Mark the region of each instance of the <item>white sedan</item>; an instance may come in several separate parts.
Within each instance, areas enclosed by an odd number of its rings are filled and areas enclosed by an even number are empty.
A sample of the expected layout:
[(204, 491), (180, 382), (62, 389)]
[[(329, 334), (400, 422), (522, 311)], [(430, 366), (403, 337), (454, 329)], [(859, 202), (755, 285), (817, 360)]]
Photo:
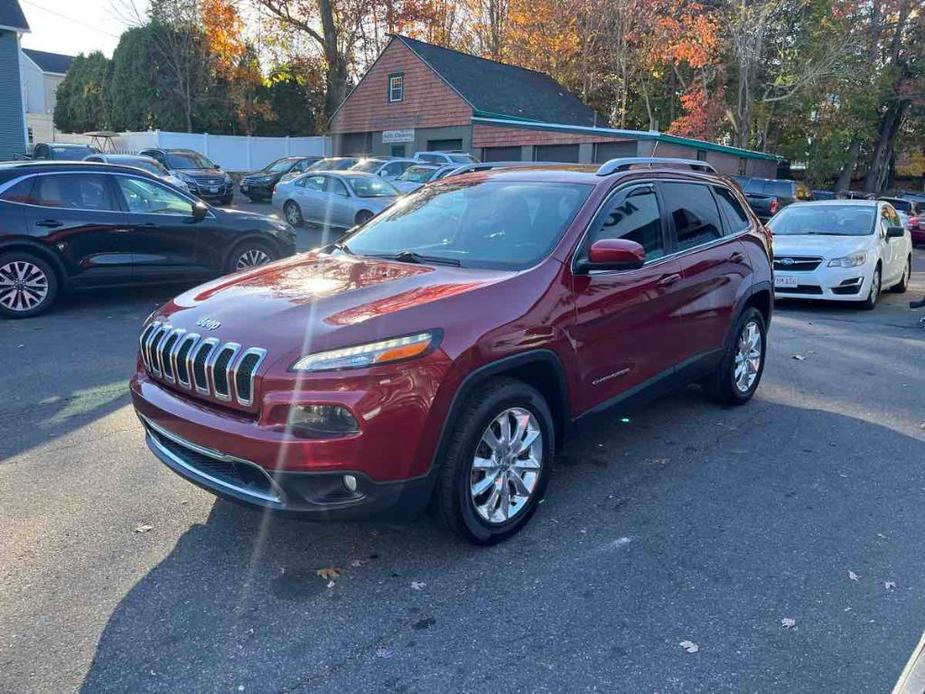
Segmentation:
[(857, 302), (862, 308), (873, 309), (882, 290), (889, 289), (901, 293), (906, 291), (911, 273), (912, 244), (909, 230), (903, 226), (899, 215), (888, 202), (870, 200), (831, 200), (793, 204), (786, 207), (767, 223), (773, 235), (775, 297)]

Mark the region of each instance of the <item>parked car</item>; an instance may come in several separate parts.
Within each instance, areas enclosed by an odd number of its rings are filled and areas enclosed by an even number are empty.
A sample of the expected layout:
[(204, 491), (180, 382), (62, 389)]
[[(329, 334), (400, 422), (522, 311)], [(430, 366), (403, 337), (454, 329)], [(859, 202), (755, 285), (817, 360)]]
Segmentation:
[(874, 309), (882, 290), (889, 289), (901, 293), (906, 291), (911, 274), (912, 245), (909, 231), (903, 227), (896, 211), (888, 202), (861, 200), (837, 200), (794, 204), (781, 211), (767, 224), (774, 237), (775, 295), (779, 298), (819, 299), (855, 302), (865, 309)]
[(925, 244), (925, 212), (908, 218), (907, 226), (910, 232), (911, 238), (913, 245), (917, 246)]
[(295, 253), (295, 232), (287, 224), (264, 216), (214, 208), (188, 194), (165, 184), (157, 177), (138, 168), (85, 162), (61, 163), (20, 162), (0, 164), (0, 317), (27, 318), (47, 310), (62, 292), (85, 288), (162, 283), (172, 281), (197, 281), (262, 264)]
[(767, 221), (781, 209), (799, 200), (813, 200), (812, 193), (804, 184), (792, 180), (756, 178), (750, 177), (733, 176), (732, 178), (740, 185), (750, 206), (761, 221)]
[(423, 162), (435, 164), (464, 164), (478, 162), (477, 158), (465, 152), (457, 151), (428, 151), (424, 152), (416, 152), (413, 159)]
[(125, 154), (104, 154), (100, 153), (86, 156), (83, 161), (135, 167), (145, 170), (164, 181), (184, 191), (189, 192), (187, 184), (181, 179), (169, 173), (166, 168), (154, 159), (146, 156)]
[(277, 185), (273, 193), (272, 204), (281, 211), (289, 224), (300, 227), (306, 221), (328, 227), (347, 229), (366, 222), (374, 216), (394, 203), (400, 192), (387, 181), (375, 175), (348, 171), (323, 171), (307, 173), (298, 178)]
[(268, 201), (272, 198), (273, 187), (284, 177), (288, 175), (294, 177), (303, 173), (313, 164), (320, 161), (323, 157), (313, 156), (288, 156), (276, 160), (268, 164), (262, 170), (243, 176), (240, 185), (241, 192), (253, 202)]
[(913, 200), (902, 197), (896, 197), (884, 196), (877, 199), (889, 203), (896, 211), (911, 217), (921, 214), (925, 209), (925, 205)]
[(191, 193), (206, 201), (216, 204), (228, 205), (233, 201), (234, 185), (231, 176), (217, 165), (201, 154), (193, 150), (183, 149), (164, 149), (157, 148), (140, 151), (141, 155), (153, 158), (166, 168), (171, 174), (183, 180)]
[(329, 247), (187, 292), (156, 311), (141, 329), (139, 366), (131, 381), (131, 394), (152, 452), (176, 473), (215, 494), (266, 509), (293, 512), (321, 519), (354, 518), (388, 512), (410, 515), (434, 503), (436, 515), (463, 538), (483, 545), (505, 539), (525, 525), (546, 491), (555, 452), (579, 419), (688, 382), (699, 382), (720, 402), (741, 406), (753, 396), (762, 376), (773, 303), (769, 236), (738, 193), (720, 177), (665, 168), (624, 170), (618, 160), (599, 168), (496, 170), (429, 185)]
[(441, 170), (446, 169), (447, 173), (455, 168), (455, 165), (442, 166), (434, 164), (417, 164), (410, 167), (392, 183), (401, 193), (410, 193), (415, 191), (435, 178)]
[(832, 191), (816, 189), (812, 189), (812, 200), (832, 200), (837, 198), (836, 193)]
[(397, 179), (410, 167), (418, 163), (416, 160), (400, 158), (365, 158), (360, 160), (349, 169), (351, 171), (374, 174), (393, 182)]
[(334, 171), (340, 171), (349, 169), (361, 160), (357, 157), (330, 157), (319, 160), (307, 168), (307, 172)]
[(38, 143), (33, 146), (30, 159), (36, 161), (48, 160), (53, 161), (81, 161), (87, 156), (99, 152), (96, 148), (86, 145), (62, 143)]

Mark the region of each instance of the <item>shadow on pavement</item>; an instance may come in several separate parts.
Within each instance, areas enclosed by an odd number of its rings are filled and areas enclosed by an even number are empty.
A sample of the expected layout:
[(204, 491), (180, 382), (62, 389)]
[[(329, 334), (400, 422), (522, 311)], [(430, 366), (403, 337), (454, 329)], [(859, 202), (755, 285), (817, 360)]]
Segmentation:
[[(925, 535), (920, 531), (925, 488), (925, 442), (858, 419), (758, 400), (746, 408), (689, 414), (701, 397), (690, 389), (622, 423), (613, 419), (596, 424), (560, 456), (549, 496), (530, 526), (512, 541), (492, 548), (470, 548), (424, 521), (404, 526), (381, 524), (312, 524), (269, 516), (217, 500), (207, 521), (182, 534), (172, 552), (126, 595), (108, 620), (81, 691), (322, 691), (545, 690), (703, 691), (730, 690), (883, 691), (891, 687), (921, 632), (925, 598)], [(700, 644), (698, 657), (687, 657), (676, 644), (688, 638)], [(341, 570), (331, 586), (315, 572), (327, 566)], [(796, 618), (796, 630), (781, 629), (783, 617)], [(750, 435), (756, 422), (769, 434), (761, 438)], [(858, 583), (847, 578), (850, 569), (862, 577)]]

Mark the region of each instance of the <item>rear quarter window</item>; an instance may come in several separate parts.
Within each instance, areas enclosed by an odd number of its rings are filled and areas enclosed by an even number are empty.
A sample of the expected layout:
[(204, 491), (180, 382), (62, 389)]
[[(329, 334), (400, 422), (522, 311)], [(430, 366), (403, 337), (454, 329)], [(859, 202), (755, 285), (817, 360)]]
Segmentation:
[(734, 194), (726, 188), (718, 186), (714, 188), (717, 202), (724, 219), (727, 234), (735, 234), (740, 233), (750, 228), (751, 224), (748, 215)]
[(5, 191), (0, 196), (0, 200), (16, 203), (31, 203), (31, 193), (34, 183), (35, 178), (28, 178), (17, 183)]

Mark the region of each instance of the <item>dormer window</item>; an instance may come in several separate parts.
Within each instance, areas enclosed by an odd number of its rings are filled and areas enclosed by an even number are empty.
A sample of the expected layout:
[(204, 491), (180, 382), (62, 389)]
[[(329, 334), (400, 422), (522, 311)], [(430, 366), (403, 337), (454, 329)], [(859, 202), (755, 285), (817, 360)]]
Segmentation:
[(403, 101), (404, 92), (403, 73), (395, 73), (388, 76), (388, 99), (390, 103), (400, 102)]

